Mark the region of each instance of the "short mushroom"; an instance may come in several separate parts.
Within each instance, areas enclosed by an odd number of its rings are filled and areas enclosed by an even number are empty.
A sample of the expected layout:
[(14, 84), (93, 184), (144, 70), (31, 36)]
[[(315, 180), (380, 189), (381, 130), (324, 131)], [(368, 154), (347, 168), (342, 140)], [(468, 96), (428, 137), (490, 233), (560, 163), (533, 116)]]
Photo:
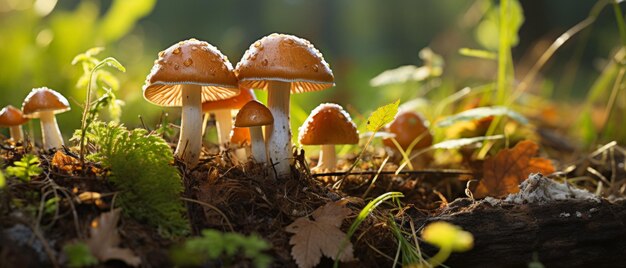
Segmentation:
[(250, 130), (248, 128), (244, 128), (235, 127), (231, 129), (230, 138), (231, 149), (234, 145), (235, 149), (235, 154), (239, 161), (246, 161), (248, 157), (249, 153), (248, 154), (249, 147), (251, 140)]
[(227, 143), (230, 132), (231, 132), (233, 119), (232, 120), (231, 110), (237, 110), (244, 106), (248, 102), (256, 99), (256, 98), (252, 89), (241, 89), (239, 94), (234, 97), (226, 99), (213, 101), (203, 102), (202, 107), (203, 112), (207, 114), (212, 113), (215, 115), (217, 129), (218, 131), (218, 140), (219, 144)]
[(236, 78), (231, 64), (225, 56), (215, 47), (206, 42), (194, 39), (190, 39), (174, 45), (159, 53), (159, 57), (155, 62), (143, 88), (144, 98), (156, 105), (172, 107), (182, 107), (181, 129), (178, 143), (175, 154), (178, 158), (191, 167), (195, 166), (199, 160), (202, 143), (202, 102), (224, 99), (236, 96), (239, 92)]
[(10, 132), (10, 136), (13, 141), (18, 142), (23, 141), (24, 137), (21, 125), (22, 125), (28, 121), (28, 118), (24, 117), (22, 111), (18, 109), (11, 105), (9, 105), (0, 110), (0, 127), (5, 127), (9, 128)]
[(292, 35), (278, 34), (272, 34), (262, 38), (251, 45), (237, 65), (235, 70), (241, 85), (247, 88), (262, 89), (268, 89), (268, 106), (274, 117), (274, 125), (267, 127), (265, 131), (267, 139), (269, 154), (275, 167), (278, 177), (288, 177), (290, 173), (290, 162), (292, 150), (291, 141), (291, 131), (289, 119), (290, 101), (289, 103), (290, 94), (322, 90), (334, 86), (334, 76), (328, 64), (323, 58), (321, 53), (307, 40)]
[(68, 100), (58, 92), (45, 87), (41, 87), (32, 90), (25, 99), (22, 105), (22, 110), (24, 117), (31, 118), (39, 118), (41, 126), (43, 145), (44, 149), (60, 148), (64, 145), (64, 141), (56, 121), (55, 114), (61, 113), (71, 109)]
[[(402, 149), (407, 150), (414, 142), (413, 149), (423, 149), (432, 145), (433, 137), (428, 128), (425, 120), (417, 113), (413, 111), (405, 111), (398, 114), (392, 122), (387, 127), (388, 132), (395, 134), (395, 139)], [(383, 144), (391, 148), (397, 149), (392, 140), (390, 139), (383, 139)]]
[(336, 159), (335, 144), (354, 144), (358, 143), (359, 137), (356, 127), (349, 116), (340, 105), (330, 103), (326, 103), (320, 105), (314, 109), (299, 130), (299, 142), (303, 145), (321, 145), (320, 155), (316, 169), (321, 170), (334, 170), (336, 166)]
[(239, 128), (246, 127), (250, 129), (251, 144), (252, 150), (252, 155), (255, 161), (259, 163), (267, 163), (267, 153), (262, 131), (262, 126), (270, 126), (273, 124), (274, 120), (273, 116), (268, 108), (261, 103), (255, 100), (249, 102), (240, 109), (235, 120), (235, 126)]

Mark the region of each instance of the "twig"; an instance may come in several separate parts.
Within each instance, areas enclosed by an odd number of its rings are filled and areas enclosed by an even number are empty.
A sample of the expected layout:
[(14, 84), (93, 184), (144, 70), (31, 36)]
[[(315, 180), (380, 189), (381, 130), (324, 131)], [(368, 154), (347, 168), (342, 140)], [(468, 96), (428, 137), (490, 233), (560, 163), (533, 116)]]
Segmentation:
[(333, 172), (312, 174), (311, 176), (315, 177), (330, 176), (337, 176), (346, 175), (344, 176), (353, 175), (374, 175), (378, 174), (385, 175), (393, 175), (397, 173), (399, 175), (420, 175), (424, 174), (441, 175), (467, 175), (474, 176), (473, 172), (469, 170), (442, 169), (441, 170), (429, 169), (423, 169), (425, 170), (420, 170), (398, 171), (400, 172), (392, 171), (380, 171), (382, 172), (374, 171), (348, 172)]
[(209, 208), (216, 211), (219, 214), (223, 217), (229, 227), (232, 232), (236, 232), (235, 231), (227, 216), (220, 210), (216, 207), (208, 203), (197, 200), (184, 197), (180, 197), (181, 200), (198, 204)]

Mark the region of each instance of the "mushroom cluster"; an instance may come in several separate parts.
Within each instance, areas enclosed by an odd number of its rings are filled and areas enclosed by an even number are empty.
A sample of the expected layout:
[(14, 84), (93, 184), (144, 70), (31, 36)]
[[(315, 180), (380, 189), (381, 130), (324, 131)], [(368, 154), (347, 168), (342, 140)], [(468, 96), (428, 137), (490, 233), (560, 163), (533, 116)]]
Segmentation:
[(334, 86), (334, 77), (330, 68), (319, 51), (307, 40), (291, 35), (273, 33), (253, 43), (244, 54), (241, 60), (236, 66), (235, 71), (239, 80), (239, 84), (247, 88), (263, 89), (268, 91), (268, 107), (274, 119), (274, 124), (268, 126), (265, 130), (270, 158), (279, 177), (288, 177), (291, 171), (290, 164), (292, 156), (291, 129), (289, 117), (290, 107), (290, 94), (322, 90)]
[(9, 127), (11, 139), (15, 142), (20, 142), (24, 141), (24, 134), (21, 125), (25, 123), (30, 119), (39, 118), (40, 121), (43, 147), (45, 150), (59, 148), (64, 146), (64, 141), (57, 123), (55, 114), (66, 112), (71, 109), (68, 100), (58, 92), (46, 87), (33, 88), (23, 101), (21, 110), (9, 105), (0, 110), (0, 127)]

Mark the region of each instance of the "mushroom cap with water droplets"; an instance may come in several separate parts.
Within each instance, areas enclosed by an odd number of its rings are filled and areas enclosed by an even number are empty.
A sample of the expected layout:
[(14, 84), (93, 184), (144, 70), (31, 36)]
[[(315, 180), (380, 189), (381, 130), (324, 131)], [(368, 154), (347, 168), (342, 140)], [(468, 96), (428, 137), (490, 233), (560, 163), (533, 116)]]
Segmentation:
[(320, 105), (314, 109), (299, 129), (299, 142), (303, 145), (319, 145), (342, 144), (357, 144), (359, 139), (357, 130), (348, 113), (339, 105), (331, 103), (320, 104)]
[(238, 83), (231, 64), (225, 56), (214, 46), (204, 41), (189, 39), (173, 45), (161, 52), (145, 82), (143, 93), (145, 99), (157, 105), (177, 107), (182, 105), (182, 88), (184, 84), (200, 85), (202, 89), (202, 102), (226, 99), (239, 94)]
[(235, 69), (240, 84), (247, 88), (262, 89), (266, 89), (269, 81), (291, 82), (291, 93), (297, 93), (322, 90), (334, 86), (334, 77), (332, 71), (320, 52), (307, 40), (292, 35), (280, 34), (275, 33), (262, 38), (251, 45), (237, 65)]

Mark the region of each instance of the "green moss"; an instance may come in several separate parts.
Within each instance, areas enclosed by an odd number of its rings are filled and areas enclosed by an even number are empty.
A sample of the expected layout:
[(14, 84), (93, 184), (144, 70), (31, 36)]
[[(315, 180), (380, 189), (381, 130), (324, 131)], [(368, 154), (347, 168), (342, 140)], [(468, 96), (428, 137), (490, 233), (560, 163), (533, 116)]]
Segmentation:
[[(116, 123), (105, 123), (97, 121), (89, 127), (86, 137), (97, 149), (86, 158), (98, 162), (110, 169), (110, 180), (120, 191), (115, 201), (115, 205), (122, 207), (125, 214), (139, 220), (147, 222), (151, 225), (157, 227), (165, 234), (182, 235), (188, 232), (189, 228), (188, 222), (182, 217), (184, 208), (179, 196), (183, 188), (181, 178), (177, 169), (171, 165), (173, 161), (173, 155), (169, 146), (161, 137), (149, 134), (145, 129), (128, 130), (123, 126)], [(76, 132), (75, 136), (80, 137), (80, 131)]]

